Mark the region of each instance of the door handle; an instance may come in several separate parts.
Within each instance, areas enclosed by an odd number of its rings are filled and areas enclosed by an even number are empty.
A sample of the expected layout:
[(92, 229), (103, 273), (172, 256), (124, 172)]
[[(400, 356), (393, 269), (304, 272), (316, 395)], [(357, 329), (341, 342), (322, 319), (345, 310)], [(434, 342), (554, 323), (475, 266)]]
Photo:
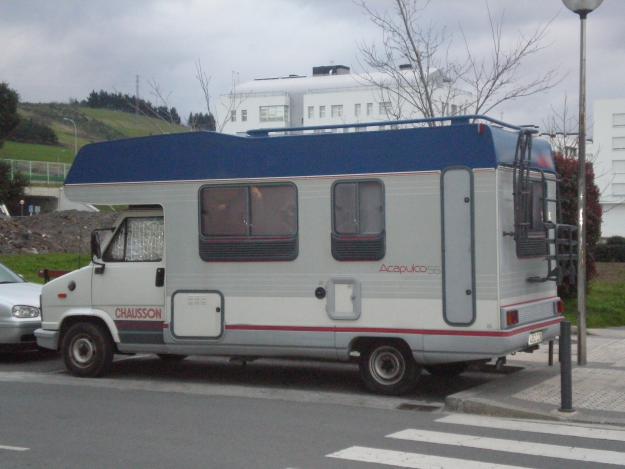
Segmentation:
[(156, 287), (160, 287), (164, 286), (164, 281), (165, 269), (163, 268), (157, 268), (156, 272), (155, 285)]

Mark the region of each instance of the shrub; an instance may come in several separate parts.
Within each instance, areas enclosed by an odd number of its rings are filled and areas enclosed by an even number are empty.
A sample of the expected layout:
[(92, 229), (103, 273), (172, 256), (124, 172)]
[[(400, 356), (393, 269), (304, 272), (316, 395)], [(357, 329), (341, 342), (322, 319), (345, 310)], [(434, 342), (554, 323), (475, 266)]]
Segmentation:
[[(586, 162), (585, 170), (586, 174), (586, 243), (587, 247), (586, 254), (586, 277), (589, 282), (596, 275), (595, 256), (596, 248), (601, 232), (602, 209), (599, 203), (599, 190), (594, 181), (594, 171), (592, 163)], [(567, 157), (557, 154), (555, 158), (557, 172), (560, 178), (561, 222), (573, 225), (577, 225), (577, 203), (578, 159)], [(576, 285), (564, 284), (559, 287), (558, 292), (561, 297), (568, 298), (576, 295)]]
[(600, 262), (625, 262), (625, 238), (620, 236), (614, 236), (607, 239), (605, 244), (597, 244), (595, 252), (595, 259)]
[(49, 145), (54, 145), (58, 144), (58, 138), (53, 129), (46, 125), (30, 118), (28, 119), (22, 119), (12, 133), (10, 140), (23, 143), (29, 143)]
[(619, 236), (613, 236), (608, 238), (607, 237), (606, 244), (609, 245), (625, 245), (625, 237)]

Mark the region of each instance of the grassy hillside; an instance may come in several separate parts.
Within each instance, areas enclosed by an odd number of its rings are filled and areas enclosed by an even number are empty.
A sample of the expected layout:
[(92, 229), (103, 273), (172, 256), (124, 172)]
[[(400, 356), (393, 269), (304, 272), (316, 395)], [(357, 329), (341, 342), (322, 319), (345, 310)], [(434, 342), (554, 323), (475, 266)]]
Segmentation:
[(65, 116), (76, 121), (78, 149), (88, 143), (132, 137), (145, 136), (166, 133), (175, 133), (189, 131), (185, 127), (168, 123), (160, 119), (106, 109), (96, 109), (83, 106), (54, 103), (33, 104), (29, 103), (21, 103), (18, 109), (19, 114), (25, 118), (32, 118), (51, 126), (59, 138), (59, 145), (35, 145), (6, 141), (4, 145), (0, 150), (0, 158), (31, 160), (71, 163), (74, 157), (74, 128), (72, 123), (63, 119)]

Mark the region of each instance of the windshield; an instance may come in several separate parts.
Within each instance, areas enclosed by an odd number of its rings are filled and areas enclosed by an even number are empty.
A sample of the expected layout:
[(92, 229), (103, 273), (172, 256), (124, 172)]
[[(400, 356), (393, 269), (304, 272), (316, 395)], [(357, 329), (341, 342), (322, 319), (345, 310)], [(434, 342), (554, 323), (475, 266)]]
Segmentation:
[(4, 265), (0, 264), (0, 284), (11, 283), (20, 283), (25, 282), (19, 276), (4, 266)]

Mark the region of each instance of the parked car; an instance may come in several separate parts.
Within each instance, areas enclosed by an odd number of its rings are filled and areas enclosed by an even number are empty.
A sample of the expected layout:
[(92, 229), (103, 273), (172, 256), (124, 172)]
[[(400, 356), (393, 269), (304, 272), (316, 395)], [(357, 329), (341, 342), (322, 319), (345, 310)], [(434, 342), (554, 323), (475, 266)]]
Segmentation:
[(36, 340), (34, 334), (35, 329), (41, 327), (41, 317), (39, 305), (42, 286), (27, 282), (2, 264), (0, 264), (0, 348), (23, 348), (36, 347)]

